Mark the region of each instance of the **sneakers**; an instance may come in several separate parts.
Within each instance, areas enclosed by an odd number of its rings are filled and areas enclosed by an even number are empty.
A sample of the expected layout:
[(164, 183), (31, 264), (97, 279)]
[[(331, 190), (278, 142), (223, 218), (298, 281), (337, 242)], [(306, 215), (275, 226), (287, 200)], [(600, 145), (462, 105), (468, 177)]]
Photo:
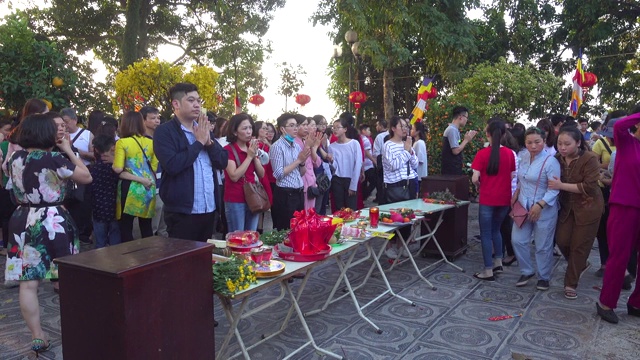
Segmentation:
[(539, 280), (537, 283), (536, 288), (543, 291), (548, 290), (550, 285), (549, 282), (550, 281), (543, 280)]
[(516, 283), (517, 288), (518, 287), (522, 287), (527, 285), (529, 280), (534, 277), (534, 274), (530, 274), (532, 275), (522, 275)]
[(390, 247), (388, 247), (385, 251), (385, 255), (390, 259), (397, 259), (398, 257), (398, 253), (396, 247), (392, 246)]

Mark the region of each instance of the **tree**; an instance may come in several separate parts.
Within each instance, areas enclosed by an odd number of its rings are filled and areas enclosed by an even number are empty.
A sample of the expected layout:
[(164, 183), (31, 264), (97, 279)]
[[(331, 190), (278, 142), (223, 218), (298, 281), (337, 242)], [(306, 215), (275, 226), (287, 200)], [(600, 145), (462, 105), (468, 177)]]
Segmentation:
[[(421, 73), (440, 74), (444, 76), (457, 70), (476, 49), (473, 39), (473, 25), (465, 16), (465, 7), (475, 1), (455, 0), (445, 2), (437, 1), (417, 1), (395, 0), (382, 2), (363, 0), (346, 0), (337, 2), (329, 0), (322, 0), (319, 4), (319, 8), (313, 17), (315, 22), (334, 25), (338, 30), (334, 35), (338, 43), (346, 31), (353, 28), (358, 34), (361, 53), (374, 68), (382, 73), (382, 80), (384, 111), (385, 118), (390, 118), (395, 112), (394, 102), (395, 74), (399, 69), (421, 63)], [(419, 82), (419, 77), (412, 80), (416, 89)]]
[(306, 73), (300, 65), (294, 66), (285, 62), (277, 65), (280, 70), (281, 82), (277, 93), (283, 95), (285, 98), (285, 104), (284, 111), (287, 112), (287, 100), (299, 91), (305, 83), (298, 77), (306, 75)]
[(36, 35), (33, 31), (29, 29), (26, 15), (20, 11), (4, 18), (5, 23), (0, 26), (0, 79), (0, 105), (8, 109), (19, 110), (29, 98), (38, 98), (46, 100), (52, 104), (53, 109), (58, 109), (70, 106), (75, 106), (81, 111), (86, 110), (94, 87), (90, 78), (93, 72), (88, 64), (80, 61), (75, 57), (60, 50), (56, 44)]
[(167, 118), (171, 115), (172, 109), (168, 91), (171, 86), (178, 82), (188, 81), (198, 86), (199, 94), (203, 101), (204, 106), (214, 111), (218, 109), (218, 98), (215, 87), (218, 75), (213, 69), (202, 66), (194, 66), (189, 73), (185, 74), (182, 66), (173, 64), (163, 61), (157, 59), (141, 60), (131, 65), (125, 70), (116, 73), (114, 84), (115, 90), (115, 96), (112, 100), (113, 110), (117, 114), (127, 110), (136, 110), (145, 105), (153, 106), (161, 110), (162, 115)]
[(80, 54), (93, 51), (95, 55), (112, 69), (124, 69), (138, 59), (147, 58), (152, 54), (156, 53), (160, 45), (166, 44), (175, 46), (181, 53), (176, 62), (183, 62), (188, 59), (200, 64), (208, 61), (207, 55), (221, 50), (225, 44), (245, 39), (255, 48), (264, 49), (259, 39), (266, 33), (273, 11), (284, 5), (284, 0), (228, 0), (224, 1), (210, 0), (201, 1), (133, 0), (52, 0), (50, 8), (40, 9), (32, 9), (34, 25), (42, 33), (60, 40), (63, 46)]

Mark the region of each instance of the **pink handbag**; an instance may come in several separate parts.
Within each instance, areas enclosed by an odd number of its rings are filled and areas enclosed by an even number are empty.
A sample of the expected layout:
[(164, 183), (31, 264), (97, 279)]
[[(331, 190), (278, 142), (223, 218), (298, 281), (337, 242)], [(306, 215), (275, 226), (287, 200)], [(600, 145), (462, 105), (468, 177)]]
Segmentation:
[[(520, 228), (521, 228), (528, 218), (528, 210), (517, 200), (512, 206), (509, 216), (513, 219), (514, 223)], [(537, 181), (536, 186), (534, 193), (534, 200), (536, 194), (542, 172), (547, 159), (552, 156), (548, 156), (544, 161), (541, 168)]]

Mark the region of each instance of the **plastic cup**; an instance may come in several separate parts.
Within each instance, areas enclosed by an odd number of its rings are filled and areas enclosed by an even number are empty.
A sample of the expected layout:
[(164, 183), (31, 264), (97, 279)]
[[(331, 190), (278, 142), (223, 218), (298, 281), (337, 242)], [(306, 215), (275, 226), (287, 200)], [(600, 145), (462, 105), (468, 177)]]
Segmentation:
[(264, 252), (262, 248), (254, 248), (252, 249), (251, 250), (251, 260), (255, 263), (259, 265), (262, 263), (263, 255)]
[(269, 267), (270, 265), (270, 261), (272, 257), (272, 255), (273, 249), (270, 247), (263, 247), (262, 261), (261, 264), (262, 266)]

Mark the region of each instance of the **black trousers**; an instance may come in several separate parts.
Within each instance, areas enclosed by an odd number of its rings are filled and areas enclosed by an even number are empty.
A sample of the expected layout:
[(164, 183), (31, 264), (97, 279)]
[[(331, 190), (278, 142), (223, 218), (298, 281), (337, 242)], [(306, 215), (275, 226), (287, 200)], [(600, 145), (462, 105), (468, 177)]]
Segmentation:
[(334, 198), (335, 205), (335, 209), (339, 210), (346, 207), (356, 210), (357, 204), (357, 196), (356, 194), (349, 196), (349, 187), (351, 182), (351, 178), (344, 178), (335, 176), (332, 178), (331, 191)]
[(377, 169), (376, 176), (377, 174), (376, 191), (376, 202), (381, 205), (386, 203), (386, 196), (384, 192), (385, 191), (384, 186), (383, 170), (382, 163), (382, 156), (378, 154), (377, 159)]
[(365, 171), (365, 180), (363, 186), (363, 200), (366, 200), (377, 187), (378, 177), (377, 179), (376, 173), (376, 169), (375, 167)]
[(93, 230), (92, 215), (92, 195), (90, 190), (90, 186), (85, 186), (84, 197), (83, 201), (73, 200), (65, 201), (65, 206), (73, 219), (77, 227), (80, 240), (84, 242), (89, 242), (91, 234)]
[(8, 247), (9, 238), (8, 227), (9, 221), (12, 215), (16, 208), (14, 204), (11, 199), (10, 191), (0, 187), (0, 226), (2, 227), (2, 231), (3, 247), (6, 248)]
[[(128, 214), (123, 213), (118, 223), (120, 229), (121, 237), (121, 242), (128, 242), (133, 240), (133, 224), (136, 217)], [(152, 218), (144, 218), (138, 217), (138, 221), (142, 238), (144, 238), (153, 236), (152, 223)]]
[(165, 222), (167, 226), (167, 230), (169, 237), (173, 238), (205, 242), (213, 236), (215, 212), (200, 214), (186, 214), (167, 211), (165, 209), (164, 214)]
[(273, 190), (273, 205), (271, 209), (274, 229), (279, 230), (290, 229), (290, 221), (293, 217), (293, 213), (304, 209), (303, 189), (282, 188), (276, 185)]

